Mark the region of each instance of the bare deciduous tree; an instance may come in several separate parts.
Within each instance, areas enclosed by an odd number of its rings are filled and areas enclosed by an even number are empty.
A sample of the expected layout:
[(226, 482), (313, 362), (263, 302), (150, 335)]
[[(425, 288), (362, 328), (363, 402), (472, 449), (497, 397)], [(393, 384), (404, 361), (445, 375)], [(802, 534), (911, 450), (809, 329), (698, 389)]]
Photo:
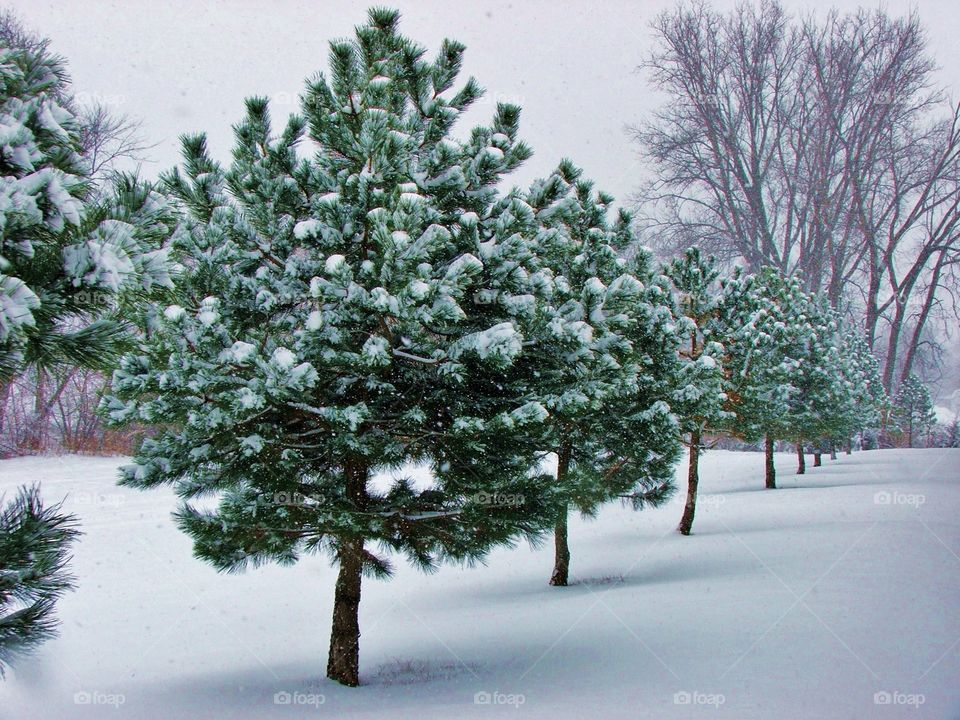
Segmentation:
[(777, 2), (766, 0), (757, 6), (741, 5), (731, 13), (718, 13), (700, 1), (662, 13), (653, 24), (659, 45), (644, 64), (655, 86), (670, 95), (670, 101), (632, 133), (655, 168), (654, 178), (637, 196), (651, 242), (670, 252), (695, 243), (725, 258), (740, 258), (753, 270), (769, 264), (786, 273), (800, 273), (809, 290), (825, 292), (834, 307), (860, 315), (872, 348), (882, 350), (886, 388), (912, 371), (928, 323), (955, 261), (960, 230), (960, 106), (947, 110), (942, 94), (931, 89), (932, 62), (917, 14), (893, 19), (883, 11), (831, 12), (823, 18), (791, 19)]
[(778, 5), (764, 2), (758, 9), (742, 6), (730, 16), (720, 15), (701, 3), (661, 14), (653, 26), (662, 44), (645, 63), (653, 84), (672, 97), (653, 117), (652, 121), (633, 129), (634, 135), (656, 167), (657, 177), (644, 191), (643, 198), (665, 210), (657, 216), (656, 231), (676, 250), (694, 240), (704, 248), (725, 257), (742, 256), (753, 269), (769, 263), (782, 270), (791, 269), (790, 251), (796, 240), (798, 205), (780, 190), (785, 166), (792, 162), (784, 139), (786, 119), (795, 116), (797, 93), (787, 86), (796, 80), (795, 66), (799, 59), (799, 37)]

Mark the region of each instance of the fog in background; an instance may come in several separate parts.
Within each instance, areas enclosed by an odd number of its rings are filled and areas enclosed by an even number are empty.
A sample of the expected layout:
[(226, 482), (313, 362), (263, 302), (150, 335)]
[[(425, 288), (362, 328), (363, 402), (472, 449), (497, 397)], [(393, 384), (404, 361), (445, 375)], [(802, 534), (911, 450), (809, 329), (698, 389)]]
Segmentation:
[[(5, 3), (32, 29), (51, 38), (55, 50), (67, 58), (77, 93), (111, 103), (120, 111), (142, 119), (145, 138), (157, 144), (142, 172), (150, 178), (179, 160), (178, 134), (207, 131), (214, 157), (229, 159), (232, 125), (243, 116), (243, 98), (256, 94), (271, 97), (274, 117), (279, 120), (295, 109), (304, 78), (327, 67), (327, 43), (334, 38), (352, 35), (354, 26), (364, 22), (367, 4), (341, 1), (202, 2), (86, 1), (62, 2), (19, 0)], [(523, 108), (521, 131), (536, 155), (513, 177), (519, 185), (548, 173), (563, 156), (570, 156), (621, 202), (635, 189), (642, 171), (635, 149), (623, 131), (662, 101), (636, 68), (653, 44), (648, 22), (660, 11), (676, 4), (670, 0), (622, 2), (387, 2), (403, 12), (402, 31), (434, 52), (444, 37), (456, 38), (468, 45), (463, 77), (473, 74), (488, 92), (457, 128), (461, 133), (489, 118), (497, 99), (519, 103)], [(915, 4), (929, 33), (930, 49), (941, 67), (939, 78), (953, 96), (960, 95), (960, 13), (955, 2), (940, 0)], [(849, 0), (802, 2), (787, 0), (783, 6), (795, 13), (853, 10), (864, 4)], [(909, 7), (887, 3), (890, 14), (907, 12)], [(736, 3), (718, 0), (712, 5), (726, 10)]]

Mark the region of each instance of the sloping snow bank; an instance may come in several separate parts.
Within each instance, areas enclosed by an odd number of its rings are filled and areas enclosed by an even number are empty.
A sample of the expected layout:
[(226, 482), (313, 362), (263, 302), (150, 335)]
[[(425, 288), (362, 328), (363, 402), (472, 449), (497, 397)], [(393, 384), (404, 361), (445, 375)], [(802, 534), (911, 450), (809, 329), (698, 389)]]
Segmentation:
[(85, 532), (72, 562), (81, 587), (61, 602), (62, 634), (0, 682), (0, 717), (28, 720), (266, 718), (604, 718), (960, 718), (960, 450), (886, 450), (856, 453), (796, 477), (792, 455), (777, 456), (781, 490), (762, 490), (762, 454), (711, 451), (702, 461), (702, 497), (692, 537), (676, 534), (682, 501), (639, 513), (612, 505), (595, 521), (571, 523), (574, 586), (564, 589), (548, 588), (552, 546), (497, 551), (483, 568), (446, 567), (428, 577), (400, 563), (390, 582), (365, 580), (361, 611), (363, 688), (345, 689), (323, 679), (335, 572), (324, 558), (308, 557), (292, 568), (269, 567), (226, 577), (191, 557), (190, 541), (173, 527), (169, 514), (176, 500), (168, 490), (140, 492), (115, 487), (117, 459), (73, 457), (0, 461), (0, 489), (8, 491), (20, 483), (42, 482), (45, 496), (79, 515)]

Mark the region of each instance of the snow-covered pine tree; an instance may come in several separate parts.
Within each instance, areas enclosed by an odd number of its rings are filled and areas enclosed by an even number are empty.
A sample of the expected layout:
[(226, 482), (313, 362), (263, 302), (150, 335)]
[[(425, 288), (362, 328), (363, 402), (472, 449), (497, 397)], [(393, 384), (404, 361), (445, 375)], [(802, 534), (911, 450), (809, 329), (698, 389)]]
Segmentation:
[(906, 447), (913, 447), (916, 437), (929, 431), (937, 423), (932, 400), (927, 385), (911, 372), (902, 382), (894, 398), (891, 419), (894, 425), (899, 431), (906, 442)]
[(797, 364), (792, 383), (795, 390), (789, 401), (788, 410), (791, 428), (785, 438), (795, 442), (798, 458), (798, 475), (805, 472), (804, 444), (809, 441), (814, 442), (816, 462), (819, 466), (819, 451), (825, 445), (832, 447), (837, 437), (843, 433), (846, 422), (846, 413), (852, 399), (844, 371), (844, 358), (842, 352), (842, 339), (839, 334), (840, 321), (823, 298), (798, 294), (794, 294), (791, 307), (793, 322), (803, 322), (807, 330), (806, 339), (797, 345), (794, 353)]
[[(611, 218), (612, 197), (596, 190), (572, 162), (565, 161), (548, 177), (533, 184), (523, 202), (511, 197), (506, 201), (520, 231), (534, 235), (538, 269), (533, 277), (537, 302), (525, 300), (524, 333), (532, 345), (518, 362), (514, 376), (550, 413), (530, 442), (557, 461), (552, 483), (561, 501), (554, 530), (555, 560), (550, 585), (567, 586), (569, 578), (568, 514), (572, 508), (587, 516), (594, 514), (602, 503), (618, 498), (630, 501), (636, 509), (664, 502), (674, 492), (673, 469), (678, 451), (676, 423), (669, 406), (669, 380), (676, 360), (676, 335), (665, 280), (652, 271), (650, 253), (640, 250), (626, 259), (623, 251), (635, 244), (630, 215), (623, 210)], [(519, 299), (499, 297), (498, 302), (513, 306)]]
[(793, 428), (789, 411), (790, 401), (796, 393), (797, 372), (815, 331), (803, 312), (810, 302), (797, 278), (786, 278), (773, 268), (765, 267), (755, 274), (747, 275), (737, 272), (723, 282), (723, 294), (715, 338), (724, 346), (727, 408), (737, 416), (731, 433), (748, 441), (763, 440), (765, 453), (765, 484), (768, 489), (777, 488), (774, 461), (774, 442), (789, 437)]
[(12, 660), (35, 649), (38, 645), (56, 634), (55, 604), (60, 595), (73, 588), (73, 579), (67, 570), (70, 546), (79, 534), (74, 516), (62, 513), (59, 505), (44, 507), (38, 487), (22, 487), (0, 512), (0, 678)]
[(960, 418), (956, 417), (954, 419), (950, 424), (947, 429), (945, 440), (945, 447), (952, 448), (960, 448)]
[[(15, 48), (0, 46), (0, 324), (0, 389), (28, 367), (48, 369), (60, 366), (106, 367), (118, 354), (129, 335), (117, 309), (144, 293), (169, 284), (165, 252), (155, 242), (172, 227), (161, 196), (130, 178), (119, 178), (114, 192), (93, 203), (87, 201), (89, 163), (80, 151), (80, 126), (58, 100), (70, 95), (64, 64), (41, 43)], [(1, 510), (0, 548), (0, 662), (8, 662), (17, 649), (31, 647), (51, 634), (53, 605), (59, 593), (71, 586), (63, 570), (67, 546), (74, 536), (72, 517), (61, 515), (56, 507), (44, 509), (37, 489), (23, 489)], [(11, 603), (23, 605), (8, 612)]]
[(32, 364), (48, 367), (61, 364), (103, 367), (116, 358), (126, 334), (122, 322), (108, 314), (116, 308), (117, 294), (168, 285), (165, 251), (155, 245), (157, 236), (166, 231), (164, 206), (159, 196), (130, 178), (120, 178), (115, 192), (96, 206), (87, 202), (89, 164), (80, 152), (80, 126), (56, 98), (70, 94), (63, 62), (43, 47), (37, 50), (0, 48), (0, 113), (2, 117), (3, 151), (0, 155), (0, 382), (6, 382)]
[[(549, 486), (530, 468), (535, 464), (524, 427), (544, 421), (546, 408), (505, 379), (524, 350), (524, 338), (503, 304), (487, 301), (494, 290), (514, 298), (517, 306), (534, 293), (538, 276), (525, 268), (533, 256), (525, 238), (514, 233), (495, 186), (531, 154), (517, 136), (519, 107), (500, 103), (490, 127), (475, 127), (465, 142), (449, 135), (456, 120), (482, 93), (474, 79), (454, 89), (465, 48), (447, 39), (434, 60), (398, 31), (399, 13), (375, 8), (352, 40), (331, 43), (329, 76), (316, 75), (302, 97), (302, 112), (274, 135), (265, 99), (249, 99), (228, 170), (210, 159), (202, 136), (184, 138), (185, 167), (167, 175), (165, 182), (189, 215), (173, 242), (185, 271), (178, 280), (176, 302), (114, 375), (114, 396), (106, 400), (112, 419), (162, 425), (159, 434), (144, 441), (120, 482), (140, 489), (171, 484), (184, 501), (176, 516), (179, 526), (193, 538), (195, 555), (228, 572), (267, 562), (292, 563), (304, 553), (326, 551), (338, 564), (327, 676), (346, 685), (359, 684), (359, 609), (362, 574), (389, 575), (391, 550), (429, 571), (442, 559), (478, 561), (491, 546), (537, 536), (554, 521)], [(428, 463), (435, 478), (429, 488), (374, 476), (416, 462)], [(191, 500), (214, 496), (213, 509), (196, 507)]]
[(714, 256), (703, 257), (698, 247), (692, 247), (665, 267), (664, 274), (670, 278), (677, 307), (678, 331), (681, 338), (671, 406), (678, 418), (684, 443), (688, 448), (687, 496), (683, 514), (678, 529), (681, 534), (689, 536), (694, 521), (699, 480), (699, 459), (703, 451), (703, 439), (706, 432), (722, 430), (726, 422), (734, 416), (723, 407), (727, 398), (724, 388), (723, 345), (710, 338), (720, 330), (718, 326), (721, 299), (718, 286), (720, 270)]
[(852, 325), (842, 325), (841, 370), (846, 387), (846, 402), (843, 407), (837, 409), (838, 423), (841, 429), (837, 438), (845, 444), (847, 454), (852, 453), (852, 438), (859, 435), (862, 439), (867, 432), (876, 433), (889, 413), (890, 401), (883, 386), (879, 363), (861, 331)]

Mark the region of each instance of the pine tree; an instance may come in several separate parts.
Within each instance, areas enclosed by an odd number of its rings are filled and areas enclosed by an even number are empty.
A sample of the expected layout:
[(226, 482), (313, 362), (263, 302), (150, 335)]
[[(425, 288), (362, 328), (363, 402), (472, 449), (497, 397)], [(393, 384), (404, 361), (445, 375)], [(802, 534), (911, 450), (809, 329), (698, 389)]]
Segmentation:
[[(609, 215), (613, 199), (595, 188), (570, 161), (564, 161), (551, 176), (534, 184), (524, 199), (509, 212), (528, 220), (540, 266), (536, 274), (536, 303), (523, 302), (531, 310), (525, 332), (532, 346), (516, 368), (516, 376), (549, 412), (540, 435), (530, 439), (542, 452), (556, 457), (554, 489), (561, 501), (554, 530), (555, 560), (550, 585), (567, 586), (569, 579), (568, 515), (571, 509), (591, 517), (603, 503), (618, 498), (631, 502), (636, 509), (665, 502), (673, 493), (673, 468), (677, 452), (675, 419), (670, 411), (668, 379), (675, 361), (676, 341), (667, 288), (652, 270), (649, 253), (640, 251), (625, 259), (622, 252), (635, 243), (630, 215), (622, 210), (612, 221)], [(498, 299), (503, 303), (518, 303), (518, 299)]]
[[(171, 224), (160, 195), (129, 177), (120, 177), (114, 190), (93, 204), (87, 197), (89, 164), (80, 151), (81, 127), (60, 102), (70, 94), (64, 63), (49, 53), (45, 41), (16, 47), (0, 46), (0, 110), (3, 141), (0, 156), (0, 388), (31, 366), (42, 372), (60, 366), (107, 367), (118, 355), (130, 333), (119, 315), (122, 305), (135, 303), (144, 292), (169, 284), (165, 251), (154, 244), (158, 234), (170, 233)], [(52, 608), (58, 595), (72, 585), (64, 571), (66, 547), (75, 535), (72, 518), (43, 507), (37, 489), (23, 490), (2, 510), (3, 533), (0, 539), (0, 606), (5, 614), (0, 620), (0, 662), (6, 662), (21, 649), (30, 649), (53, 632)]]
[(677, 415), (688, 451), (687, 499), (678, 530), (682, 535), (689, 535), (694, 521), (699, 480), (699, 459), (703, 452), (703, 438), (708, 431), (719, 431), (734, 416), (723, 408), (727, 397), (724, 387), (723, 344), (710, 339), (715, 333), (723, 334), (719, 324), (720, 296), (717, 286), (720, 271), (715, 257), (703, 257), (698, 248), (689, 248), (682, 258), (676, 259), (665, 268), (665, 273), (671, 280), (677, 299), (681, 345), (671, 406)]
[(88, 163), (80, 152), (81, 127), (57, 99), (69, 93), (64, 64), (41, 45), (37, 50), (0, 48), (0, 111), (4, 118), (4, 149), (0, 161), (0, 382), (6, 382), (32, 364), (48, 367), (62, 364), (104, 368), (117, 356), (126, 334), (122, 321), (108, 315), (115, 307), (115, 297), (123, 291), (138, 291), (168, 284), (164, 250), (155, 246), (154, 226), (166, 220), (159, 196), (129, 178), (120, 178), (115, 193), (95, 205), (86, 202)]
[(55, 635), (57, 624), (54, 614), (56, 600), (75, 585), (67, 570), (69, 548), (79, 534), (74, 516), (62, 513), (59, 505), (44, 507), (40, 497), (39, 487), (21, 488), (0, 513), (0, 678), (12, 660), (35, 649), (38, 645)]
[(945, 442), (945, 447), (952, 448), (960, 448), (960, 418), (955, 417), (951, 424), (948, 427)]
[(907, 447), (913, 447), (915, 438), (929, 431), (936, 423), (936, 418), (933, 407), (933, 403), (928, 388), (918, 377), (911, 373), (903, 381), (893, 401), (892, 421), (905, 438)]
[(795, 427), (789, 411), (791, 400), (800, 393), (797, 386), (803, 359), (808, 353), (815, 329), (805, 314), (810, 301), (797, 278), (785, 278), (772, 268), (766, 267), (754, 275), (736, 274), (723, 282), (723, 293), (717, 332), (726, 351), (725, 364), (727, 410), (735, 414), (732, 433), (748, 441), (763, 440), (765, 453), (765, 484), (768, 489), (776, 488), (774, 446), (775, 440), (789, 438)]
[[(556, 506), (528, 441), (549, 411), (508, 378), (527, 346), (521, 330), (525, 304), (543, 278), (526, 239), (512, 230), (519, 203), (499, 197), (497, 183), (531, 154), (518, 134), (519, 107), (500, 103), (490, 126), (474, 128), (465, 141), (449, 135), (457, 118), (482, 94), (474, 79), (454, 89), (465, 47), (445, 40), (436, 59), (398, 32), (399, 13), (374, 8), (354, 39), (330, 44), (330, 74), (309, 80), (299, 114), (274, 135), (266, 99), (250, 98), (245, 119), (236, 126), (233, 161), (226, 170), (209, 157), (203, 135), (184, 138), (184, 167), (165, 176), (166, 185), (188, 216), (172, 243), (185, 271), (177, 278), (177, 298), (113, 376), (114, 395), (105, 401), (113, 420), (162, 424), (159, 434), (144, 441), (120, 482), (138, 489), (171, 484), (184, 501), (175, 519), (194, 542), (194, 554), (226, 572), (267, 562), (294, 563), (303, 553), (326, 552), (339, 564), (327, 674), (345, 685), (359, 684), (359, 608), (362, 574), (390, 575), (389, 551), (401, 554), (426, 571), (442, 560), (478, 561), (492, 545), (536, 538), (553, 522)], [(374, 475), (414, 462), (428, 463), (436, 480), (426, 489), (403, 479), (374, 483)], [(191, 500), (213, 494), (216, 508), (200, 509)], [(498, 293), (511, 302), (489, 302)]]
[(0, 74), (5, 147), (0, 162), (3, 178), (0, 187), (0, 353), (0, 381), (9, 380), (22, 366), (25, 337), (29, 329), (36, 326), (43, 293), (40, 287), (32, 286), (21, 276), (53, 264), (57, 273), (62, 273), (61, 257), (63, 231), (69, 226), (79, 226), (81, 219), (83, 184), (82, 160), (78, 152), (77, 133), (71, 117), (53, 98), (59, 86), (66, 82), (63, 65), (45, 54), (5, 47), (0, 50)]
[(845, 431), (847, 409), (852, 401), (845, 376), (842, 339), (839, 335), (840, 321), (823, 298), (797, 294), (792, 301), (795, 320), (803, 322), (807, 329), (805, 341), (796, 348), (795, 357), (798, 363), (794, 374), (793, 385), (795, 391), (790, 399), (788, 411), (792, 426), (787, 437), (795, 442), (798, 454), (798, 474), (803, 474), (805, 467), (803, 449), (805, 441), (813, 441), (815, 449), (815, 466), (820, 464), (820, 449), (825, 446), (832, 447), (836, 437)]
[(858, 435), (862, 438), (879, 430), (890, 409), (890, 402), (882, 383), (879, 363), (859, 329), (845, 326), (840, 333), (842, 339), (841, 352), (841, 372), (846, 388), (846, 402), (835, 410), (839, 429), (837, 437), (845, 442), (847, 453), (851, 453), (851, 437)]

